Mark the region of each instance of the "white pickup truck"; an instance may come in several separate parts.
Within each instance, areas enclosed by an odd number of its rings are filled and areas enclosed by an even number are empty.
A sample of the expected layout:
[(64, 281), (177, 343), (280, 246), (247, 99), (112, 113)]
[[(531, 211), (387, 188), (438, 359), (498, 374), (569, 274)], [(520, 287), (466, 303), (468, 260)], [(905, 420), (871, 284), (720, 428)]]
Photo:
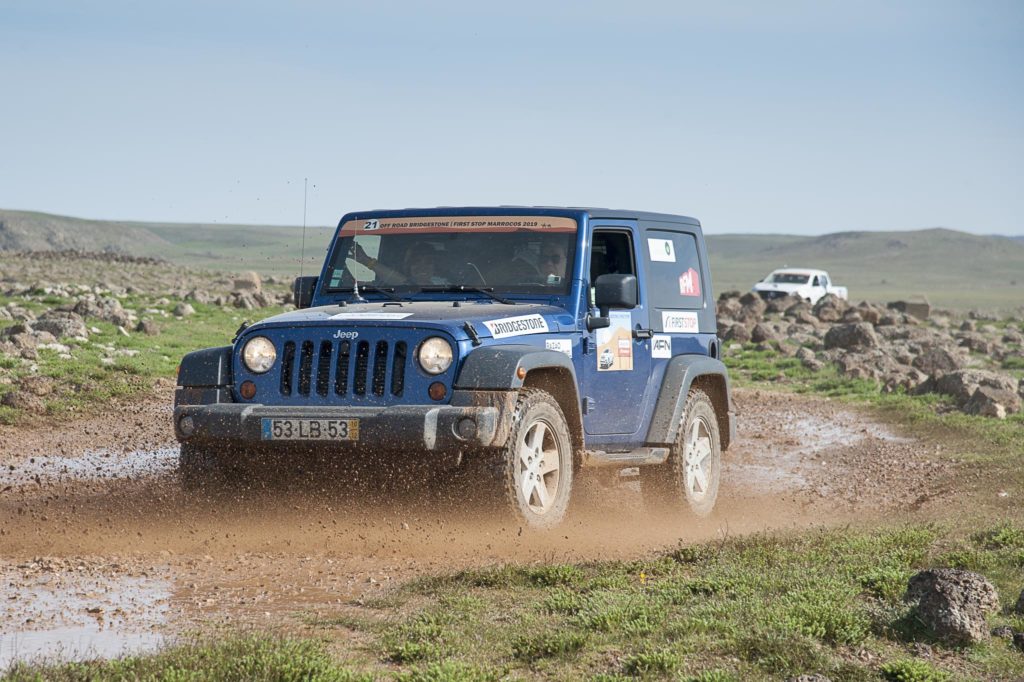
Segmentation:
[(827, 294), (832, 294), (844, 300), (848, 298), (847, 287), (833, 286), (827, 272), (822, 270), (798, 268), (784, 268), (775, 270), (753, 287), (753, 291), (766, 300), (782, 297), (791, 294), (798, 296), (813, 304)]

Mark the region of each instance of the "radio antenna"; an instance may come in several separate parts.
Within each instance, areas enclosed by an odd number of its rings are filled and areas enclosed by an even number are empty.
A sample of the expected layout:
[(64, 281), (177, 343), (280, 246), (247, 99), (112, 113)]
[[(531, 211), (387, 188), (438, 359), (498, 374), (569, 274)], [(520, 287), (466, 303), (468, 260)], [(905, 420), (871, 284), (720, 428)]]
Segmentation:
[(303, 225), (301, 245), (300, 256), (300, 278), (303, 274), (304, 256), (304, 246), (306, 230), (307, 201), (308, 191), (308, 178), (304, 178), (304, 192), (303, 215)]

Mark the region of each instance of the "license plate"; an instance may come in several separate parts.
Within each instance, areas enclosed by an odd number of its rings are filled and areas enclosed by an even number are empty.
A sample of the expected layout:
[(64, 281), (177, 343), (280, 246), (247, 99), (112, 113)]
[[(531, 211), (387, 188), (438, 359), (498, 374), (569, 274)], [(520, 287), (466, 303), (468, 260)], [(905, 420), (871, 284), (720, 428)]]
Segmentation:
[(314, 440), (337, 441), (354, 441), (359, 439), (359, 419), (293, 419), (263, 418), (261, 423), (262, 429), (262, 440)]

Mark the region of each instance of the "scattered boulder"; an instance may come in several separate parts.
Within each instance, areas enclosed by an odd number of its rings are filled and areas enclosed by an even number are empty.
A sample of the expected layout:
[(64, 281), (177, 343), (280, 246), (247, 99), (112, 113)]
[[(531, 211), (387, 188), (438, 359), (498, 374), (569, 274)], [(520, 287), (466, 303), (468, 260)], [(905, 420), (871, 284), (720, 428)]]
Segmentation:
[(1011, 626), (1004, 625), (1002, 626), (998, 626), (992, 629), (991, 636), (1003, 639), (1012, 640), (1015, 633)]
[(242, 292), (253, 293), (262, 291), (262, 282), (260, 276), (255, 272), (250, 271), (242, 274), (233, 280), (233, 292)]
[(752, 292), (748, 292), (739, 298), (739, 302), (742, 307), (741, 315), (746, 315), (755, 319), (761, 318), (764, 314), (767, 308), (767, 304), (759, 295)]
[(134, 331), (143, 333), (150, 336), (154, 336), (160, 333), (159, 327), (151, 320), (146, 319), (139, 321), (134, 330)]
[(76, 313), (69, 311), (50, 310), (33, 323), (33, 330), (48, 332), (57, 338), (73, 337), (84, 338), (88, 336), (88, 329), (82, 317)]
[(1023, 589), (1019, 596), (1013, 609), (1013, 612), (1018, 615), (1024, 615), (1024, 591)]
[(173, 315), (180, 317), (187, 317), (195, 314), (195, 308), (189, 303), (182, 302), (177, 304), (173, 310)]
[(842, 348), (846, 349), (857, 348), (873, 348), (878, 347), (879, 341), (871, 324), (860, 321), (860, 323), (834, 325), (826, 334), (824, 340), (825, 348)]
[(931, 314), (931, 305), (927, 301), (921, 302), (896, 301), (889, 303), (887, 307), (905, 314), (911, 315), (919, 320), (928, 320)]
[(914, 616), (940, 639), (951, 644), (971, 644), (988, 639), (989, 632), (985, 614), (999, 610), (999, 596), (993, 585), (983, 575), (959, 569), (941, 568), (922, 571), (910, 578), (904, 600), (913, 605)]
[(1013, 634), (1012, 643), (1015, 648), (1024, 653), (1024, 633), (1018, 632)]
[(42, 398), (26, 391), (20, 390), (13, 390), (3, 395), (0, 399), (0, 404), (17, 409), (37, 414), (42, 413), (45, 409), (45, 404)]
[(840, 320), (849, 305), (846, 301), (832, 294), (826, 294), (814, 304), (813, 313), (819, 320), (827, 322), (834, 322)]
[(54, 382), (52, 378), (38, 375), (30, 375), (22, 378), (19, 383), (21, 389), (33, 395), (42, 397), (48, 395), (53, 392), (54, 386)]
[(979, 386), (963, 407), (963, 411), (970, 414), (1004, 419), (1007, 414), (1020, 412), (1021, 400), (1016, 392), (987, 386)]
[(740, 343), (745, 343), (751, 340), (751, 332), (743, 323), (732, 323), (724, 335), (722, 340)]
[(912, 365), (926, 374), (935, 376), (958, 370), (964, 367), (965, 359), (961, 355), (941, 346), (932, 346), (913, 360)]
[(772, 327), (764, 323), (758, 323), (751, 331), (751, 340), (755, 343), (762, 343), (777, 340), (777, 334)]
[(974, 369), (962, 369), (942, 375), (933, 381), (931, 386), (927, 387), (926, 391), (952, 396), (957, 402), (958, 406), (963, 407), (971, 398), (979, 388), (983, 386), (1013, 392), (1015, 388), (1014, 378), (991, 371)]

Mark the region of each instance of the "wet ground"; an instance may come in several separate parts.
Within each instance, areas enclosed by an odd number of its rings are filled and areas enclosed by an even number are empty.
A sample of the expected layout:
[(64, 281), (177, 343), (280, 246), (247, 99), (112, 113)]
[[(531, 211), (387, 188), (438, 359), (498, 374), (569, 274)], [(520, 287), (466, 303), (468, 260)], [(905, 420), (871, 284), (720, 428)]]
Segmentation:
[[(740, 438), (728, 452), (718, 505), (710, 519), (655, 519), (644, 512), (636, 484), (625, 477), (611, 484), (585, 481), (588, 503), (557, 531), (540, 534), (508, 524), (480, 503), (470, 503), (456, 485), (442, 496), (409, 493), (338, 470), (267, 486), (204, 494), (183, 494), (174, 475), (176, 452), (166, 420), (168, 404), (157, 401), (126, 420), (78, 424), (74, 440), (58, 441), (47, 429), (16, 434), (23, 444), (0, 446), (0, 671), (14, 660), (44, 655), (108, 656), (155, 647), (178, 633), (222, 626), (301, 627), (303, 619), (370, 596), (414, 576), (494, 563), (573, 561), (637, 557), (679, 544), (744, 533), (901, 517), (942, 502), (948, 488), (949, 466), (919, 444), (850, 409), (820, 398), (738, 390)], [(137, 422), (151, 419), (158, 425), (134, 431)], [(94, 448), (85, 430), (98, 434)]]

